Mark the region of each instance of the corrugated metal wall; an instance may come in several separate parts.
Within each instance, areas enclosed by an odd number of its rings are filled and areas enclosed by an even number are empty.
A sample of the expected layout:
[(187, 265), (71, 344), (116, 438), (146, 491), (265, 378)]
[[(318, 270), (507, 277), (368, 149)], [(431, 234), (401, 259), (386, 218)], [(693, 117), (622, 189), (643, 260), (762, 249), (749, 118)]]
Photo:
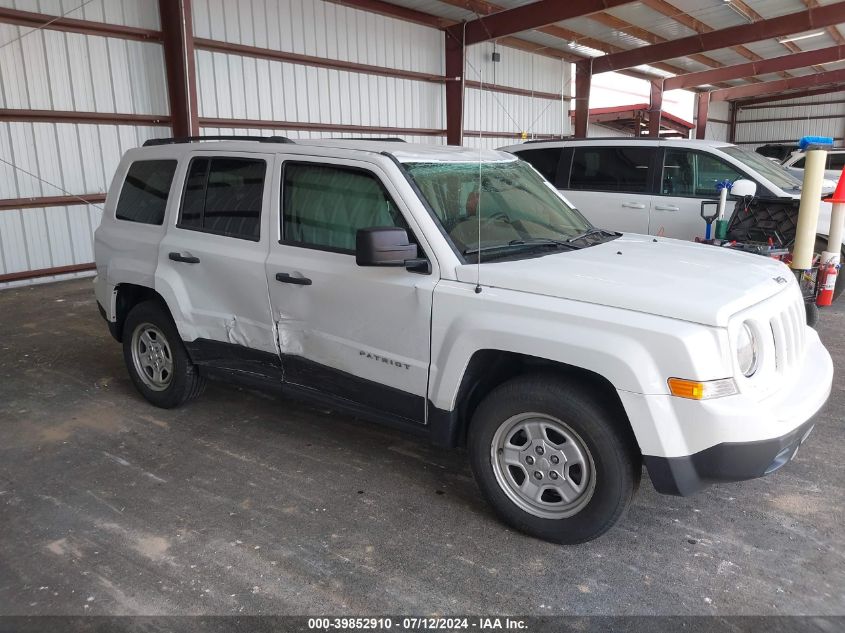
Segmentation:
[(832, 137), (840, 146), (845, 138), (845, 91), (802, 98), (779, 101), (741, 109), (737, 118), (737, 142), (752, 149), (768, 142), (793, 142), (807, 135)]
[[(528, 94), (511, 94), (468, 87), (465, 91), (464, 110), (464, 144), (472, 146), (498, 147), (516, 142), (525, 134), (529, 138), (570, 135), (569, 106), (568, 97), (572, 95), (571, 76), (571, 63), (510, 48), (497, 47), (491, 41), (467, 48), (466, 81), (498, 85), (544, 94), (540, 96)], [(479, 139), (478, 132), (502, 132), (502, 136), (490, 136)], [(492, 62), (493, 51), (499, 52), (500, 62)]]
[(727, 142), (729, 139), (730, 104), (726, 102), (714, 102), (709, 105), (708, 119), (705, 134), (705, 139), (712, 140), (723, 141)]
[[(230, 119), (440, 130), (445, 128), (443, 83), (340, 70), (198, 49), (196, 56), (199, 112), (201, 118)], [(340, 61), (443, 76), (444, 34), (439, 30), (319, 0), (279, 0), (275, 2), (257, 2), (230, 0), (194, 0), (194, 32), (197, 37)], [(281, 126), (273, 131), (294, 138), (305, 138), (341, 135), (336, 131), (285, 130)], [(439, 137), (420, 137), (421, 142), (443, 142)], [(203, 126), (203, 133), (210, 133), (220, 126)]]
[[(445, 126), (445, 88), (442, 82), (315, 67), (304, 63), (255, 58), (235, 53), (198, 49), (196, 56), (200, 118), (391, 128), (393, 132), (318, 130), (302, 130), (295, 127), (251, 128), (252, 132), (284, 134), (294, 139), (330, 136), (396, 136), (412, 142), (443, 143)], [(194, 0), (194, 31), (196, 36), (236, 44), (398, 70), (442, 76), (444, 72), (444, 34), (438, 30), (340, 5), (312, 0), (281, 0), (277, 2), (238, 2), (234, 0)], [(561, 99), (466, 88), (464, 125), (467, 144), (495, 147), (511, 143), (524, 131), (531, 135), (568, 134), (567, 102)], [(514, 89), (569, 95), (570, 64), (544, 56), (501, 47), (502, 62), (491, 62), (492, 43), (469, 48), (466, 80), (493, 83)], [(224, 120), (203, 126), (203, 133), (233, 130)], [(487, 133), (480, 142), (476, 133), (480, 130)]]
[[(411, 142), (445, 143), (444, 34), (441, 30), (321, 0), (193, 0), (197, 94), (201, 134), (282, 134), (292, 138), (399, 136)], [(2, 200), (105, 193), (121, 154), (149, 138), (169, 135), (169, 105), (162, 43), (45, 28), (41, 30), (0, 23), (0, 109), (19, 112), (43, 110), (59, 116), (60, 121), (16, 121), (14, 116), (0, 117), (0, 159), (17, 167), (0, 162), (0, 196)], [(491, 61), (492, 43), (469, 48), (466, 80), (502, 85), (499, 91), (466, 88), (464, 125), (467, 144), (494, 147), (511, 144), (525, 133), (530, 137), (569, 134), (568, 97), (571, 93), (570, 63), (500, 46), (501, 62)], [(0, 275), (90, 263), (93, 259), (92, 234), (99, 221), (99, 204), (17, 208), (0, 205)], [(0, 0), (0, 7), (55, 16), (160, 31), (158, 0), (92, 0), (80, 8), (81, 0)], [(73, 113), (144, 115), (165, 118), (161, 125), (136, 121), (125, 124), (66, 120)], [(374, 72), (353, 68), (333, 68), (314, 59), (376, 67)], [(254, 48), (235, 51), (220, 50), (229, 45)], [(272, 59), (274, 51), (284, 53), (289, 59)]]
[(11, 8), (54, 16), (65, 16), (71, 18), (128, 26), (152, 29), (160, 29), (157, 0), (93, 0), (89, 3), (82, 0), (0, 0), (0, 7)]
[[(54, 110), (69, 113), (79, 112), (169, 115), (162, 47), (160, 43), (133, 41), (108, 37), (0, 24), (0, 108), (19, 110)], [(170, 134), (167, 126), (90, 124), (73, 122), (35, 122), (0, 120), (0, 199), (10, 199), (99, 194), (105, 193), (122, 153), (149, 138)], [(99, 205), (79, 205), (32, 208), (0, 208), (0, 275), (90, 263), (93, 259), (93, 232), (100, 220)], [(0, 0), (0, 6), (28, 11), (151, 29), (160, 28), (156, 0), (96, 0), (75, 11), (70, 11), (81, 4), (78, 0)], [(13, 284), (32, 283), (26, 279)]]
[(633, 138), (633, 134), (599, 124), (590, 123), (588, 126), (587, 138), (605, 138), (610, 137), (617, 138)]

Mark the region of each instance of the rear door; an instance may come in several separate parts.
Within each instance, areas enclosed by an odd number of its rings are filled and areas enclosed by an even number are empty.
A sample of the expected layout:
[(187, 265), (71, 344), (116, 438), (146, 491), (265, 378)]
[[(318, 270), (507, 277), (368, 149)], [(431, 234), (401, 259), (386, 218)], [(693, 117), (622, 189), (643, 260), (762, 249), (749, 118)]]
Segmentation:
[[(691, 240), (705, 235), (706, 225), (700, 214), (702, 200), (717, 200), (719, 196), (719, 184), (745, 177), (733, 166), (711, 153), (679, 147), (664, 147), (659, 195), (655, 196), (649, 223), (649, 233), (678, 239)], [(729, 218), (733, 208), (733, 201), (729, 199), (725, 217)]]
[(275, 158), (270, 154), (208, 151), (193, 153), (180, 167), (184, 176), (178, 212), (160, 245), (156, 282), (167, 286), (177, 298), (183, 314), (175, 316), (180, 332), (194, 355), (203, 363), (237, 369), (250, 366), (257, 351), (277, 356), (268, 301), (268, 290), (264, 267), (268, 252), (269, 214), (264, 211), (271, 203), (271, 177)]
[(652, 175), (656, 166), (657, 147), (652, 145), (628, 143), (613, 146), (592, 144), (576, 145), (572, 148), (571, 166), (567, 178), (565, 173), (559, 175), (558, 187), (575, 206), (596, 226), (612, 230), (644, 234), (648, 232), (652, 198)]

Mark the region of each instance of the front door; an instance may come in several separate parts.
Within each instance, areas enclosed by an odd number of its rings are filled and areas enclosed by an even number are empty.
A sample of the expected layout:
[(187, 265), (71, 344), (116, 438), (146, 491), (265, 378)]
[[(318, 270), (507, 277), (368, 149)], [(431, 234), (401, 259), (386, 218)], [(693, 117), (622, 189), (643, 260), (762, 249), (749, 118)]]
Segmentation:
[(409, 238), (418, 244), (413, 226), (409, 226), (406, 206), (376, 165), (306, 161), (285, 161), (282, 170), (281, 206), (276, 222), (278, 239), (272, 242), (266, 268), (272, 310), (286, 384), (343, 402), (417, 422), (424, 422), (430, 353), (430, 323), (433, 290), (438, 277), (434, 260), (434, 274), (411, 273), (403, 267), (358, 267), (354, 252), (357, 229), (392, 226), (409, 229)]
[(274, 355), (276, 350), (267, 297), (267, 283), (264, 269), (269, 243), (269, 219), (263, 211), (269, 204), (273, 156), (249, 153), (202, 152), (194, 155), (181, 169), (186, 171), (178, 213), (159, 246), (158, 283), (166, 284), (178, 298), (182, 313), (174, 316), (181, 334), (186, 340), (197, 362), (228, 366), (256, 351)]
[[(701, 201), (706, 200), (717, 200), (719, 196), (719, 184), (728, 181), (732, 182), (744, 177), (732, 166), (718, 157), (708, 153), (681, 148), (667, 147), (664, 152), (660, 194), (654, 200), (649, 225), (649, 234), (689, 240), (705, 236), (706, 224), (701, 217)], [(725, 219), (729, 219), (735, 202), (728, 198)], [(710, 204), (705, 213), (712, 214), (716, 209)]]

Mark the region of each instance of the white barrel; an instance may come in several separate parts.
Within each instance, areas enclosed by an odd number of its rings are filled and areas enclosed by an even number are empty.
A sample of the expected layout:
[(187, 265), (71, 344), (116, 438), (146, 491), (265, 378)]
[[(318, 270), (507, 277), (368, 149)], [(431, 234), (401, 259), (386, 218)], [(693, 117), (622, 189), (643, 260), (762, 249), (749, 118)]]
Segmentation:
[(843, 237), (845, 234), (845, 203), (834, 203), (832, 206), (830, 227), (829, 228), (827, 251), (822, 254), (822, 262), (827, 263), (831, 261), (835, 264), (840, 264)]
[(799, 215), (793, 251), (792, 268), (798, 270), (806, 270), (812, 266), (825, 166), (827, 153), (824, 149), (812, 149), (806, 152), (804, 170), (804, 179), (799, 210)]

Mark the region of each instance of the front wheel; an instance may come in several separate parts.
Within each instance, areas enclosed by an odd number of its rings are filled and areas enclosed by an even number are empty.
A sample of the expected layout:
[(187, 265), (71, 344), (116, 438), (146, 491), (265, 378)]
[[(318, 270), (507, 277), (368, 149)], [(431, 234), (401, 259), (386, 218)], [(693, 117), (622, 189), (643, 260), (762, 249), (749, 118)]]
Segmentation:
[(500, 517), (514, 528), (539, 538), (558, 543), (574, 544), (597, 538), (620, 520), (632, 499), (641, 476), (641, 461), (625, 420), (618, 417), (583, 385), (569, 384), (555, 376), (527, 376), (514, 379), (498, 387), (480, 404), (473, 417), (469, 435), (471, 465), (480, 489)]

